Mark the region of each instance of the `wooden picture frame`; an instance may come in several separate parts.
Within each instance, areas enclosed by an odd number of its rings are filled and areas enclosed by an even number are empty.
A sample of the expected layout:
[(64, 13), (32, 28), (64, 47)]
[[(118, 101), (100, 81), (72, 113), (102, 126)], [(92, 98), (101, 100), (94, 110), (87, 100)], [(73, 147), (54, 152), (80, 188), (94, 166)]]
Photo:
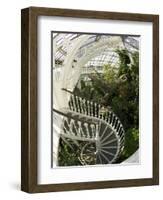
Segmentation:
[[(98, 189), (120, 187), (140, 186), (157, 185), (159, 184), (159, 15), (143, 14), (123, 13), (95, 11), (62, 9), (54, 8), (28, 7), (30, 8), (22, 9), (21, 14), (21, 190), (29, 193), (63, 191), (74, 190), (93, 189)], [(152, 151), (153, 153), (153, 174), (152, 178), (131, 179), (125, 180), (98, 181), (54, 184), (38, 184), (37, 180), (38, 176), (38, 172), (37, 167), (38, 167), (37, 144), (38, 137), (37, 126), (37, 120), (38, 116), (37, 111), (37, 93), (38, 85), (37, 78), (38, 80), (37, 51), (37, 21), (39, 16), (55, 16), (91, 19), (112, 20), (140, 22), (151, 22), (153, 25), (153, 147)]]

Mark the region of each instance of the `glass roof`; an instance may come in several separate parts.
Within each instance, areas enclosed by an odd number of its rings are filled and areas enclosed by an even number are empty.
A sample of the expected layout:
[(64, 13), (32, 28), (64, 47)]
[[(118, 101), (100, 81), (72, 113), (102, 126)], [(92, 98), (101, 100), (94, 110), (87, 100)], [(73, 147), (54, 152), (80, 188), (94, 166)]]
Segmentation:
[[(109, 39), (110, 41), (114, 40), (117, 36), (111, 35), (93, 35), (73, 33), (53, 33), (53, 48), (55, 53), (54, 56), (55, 65), (60, 66), (62, 66), (66, 56), (67, 56), (68, 50), (76, 44), (76, 42), (83, 38), (83, 36), (87, 36), (87, 40), (83, 42), (79, 48), (78, 46), (78, 52), (77, 50), (76, 56), (79, 58), (83, 55), (84, 49), (91, 49), (91, 47), (97, 48), (96, 47), (96, 45), (100, 44), (101, 41), (105, 45)], [(119, 61), (117, 53), (115, 53), (115, 49), (108, 45), (100, 51), (92, 56), (83, 67), (96, 66), (102, 66), (106, 64), (113, 64), (118, 62)], [(121, 38), (121, 47), (126, 48), (130, 51), (135, 51), (139, 49), (139, 37), (123, 35), (117, 37)]]
[(84, 67), (93, 66), (102, 66), (106, 64), (110, 64), (117, 63), (119, 61), (118, 56), (116, 53), (112, 51), (108, 51), (108, 49), (106, 49), (106, 50), (99, 55), (98, 55), (92, 59), (87, 62), (84, 66)]

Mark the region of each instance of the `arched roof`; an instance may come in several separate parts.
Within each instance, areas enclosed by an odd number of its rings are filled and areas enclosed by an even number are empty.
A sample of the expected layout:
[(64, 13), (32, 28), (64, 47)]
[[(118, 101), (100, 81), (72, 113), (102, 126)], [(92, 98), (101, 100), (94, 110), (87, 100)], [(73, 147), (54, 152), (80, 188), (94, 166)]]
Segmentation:
[(118, 57), (116, 53), (115, 54), (115, 49), (114, 44), (112, 44), (117, 37), (122, 38), (117, 47), (121, 48), (125, 48), (129, 50), (130, 52), (135, 51), (139, 49), (139, 37), (134, 36), (120, 35), (119, 36), (115, 35), (90, 34), (69, 33), (53, 33), (53, 38), (55, 57), (54, 55), (55, 66), (58, 66), (63, 65), (65, 59), (67, 55), (69, 50), (73, 47), (77, 40), (81, 40), (82, 37), (84, 41), (84, 36), (87, 36), (87, 39), (82, 43), (81, 41), (81, 46), (77, 46), (78, 50), (76, 54), (76, 57), (74, 57), (74, 62), (79, 58), (83, 56), (84, 52), (87, 51), (88, 53), (88, 49), (89, 49), (93, 48), (98, 51), (99, 47), (100, 42), (103, 46), (105, 45), (107, 46), (97, 53), (99, 54), (95, 53), (95, 56), (90, 59), (83, 67), (96, 66), (102, 66), (105, 64), (113, 64), (118, 62)]

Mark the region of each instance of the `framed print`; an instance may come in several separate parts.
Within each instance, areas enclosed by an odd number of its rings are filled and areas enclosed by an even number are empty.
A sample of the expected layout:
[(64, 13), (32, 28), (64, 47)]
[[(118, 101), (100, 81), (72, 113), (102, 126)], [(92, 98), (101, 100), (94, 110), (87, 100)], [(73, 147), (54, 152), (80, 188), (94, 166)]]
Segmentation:
[(30, 7), (21, 10), (21, 47), (22, 51), (21, 58), (22, 62), (21, 83), (22, 112), (21, 133), (21, 191), (32, 193), (74, 190), (137, 186), (158, 185), (159, 181), (159, 19), (159, 15), (91, 11), (48, 8)]

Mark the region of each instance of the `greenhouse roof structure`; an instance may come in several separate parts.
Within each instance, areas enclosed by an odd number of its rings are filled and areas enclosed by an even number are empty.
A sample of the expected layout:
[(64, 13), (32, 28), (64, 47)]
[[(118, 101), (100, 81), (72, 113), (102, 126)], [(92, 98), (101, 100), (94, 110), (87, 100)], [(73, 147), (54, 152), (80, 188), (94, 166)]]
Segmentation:
[[(54, 52), (55, 50), (55, 64), (58, 65), (62, 65), (68, 52), (71, 47), (75, 45), (76, 42), (80, 40), (81, 41), (81, 45), (77, 47), (78, 49), (76, 56), (74, 59), (74, 61), (76, 57), (80, 58), (86, 51), (86, 50), (90, 49), (89, 53), (88, 51), (86, 56), (91, 55), (91, 50), (93, 50), (93, 54), (86, 64), (85, 65), (86, 67), (89, 66), (102, 66), (109, 63), (110, 64), (118, 62), (118, 57), (116, 53), (115, 52), (115, 48), (124, 48), (124, 47), (130, 51), (134, 51), (139, 49), (139, 37), (134, 36), (118, 35), (92, 35), (88, 34), (88, 35), (84, 34), (64, 33), (53, 33), (53, 39), (55, 43)], [(86, 40), (84, 39), (87, 38)]]

